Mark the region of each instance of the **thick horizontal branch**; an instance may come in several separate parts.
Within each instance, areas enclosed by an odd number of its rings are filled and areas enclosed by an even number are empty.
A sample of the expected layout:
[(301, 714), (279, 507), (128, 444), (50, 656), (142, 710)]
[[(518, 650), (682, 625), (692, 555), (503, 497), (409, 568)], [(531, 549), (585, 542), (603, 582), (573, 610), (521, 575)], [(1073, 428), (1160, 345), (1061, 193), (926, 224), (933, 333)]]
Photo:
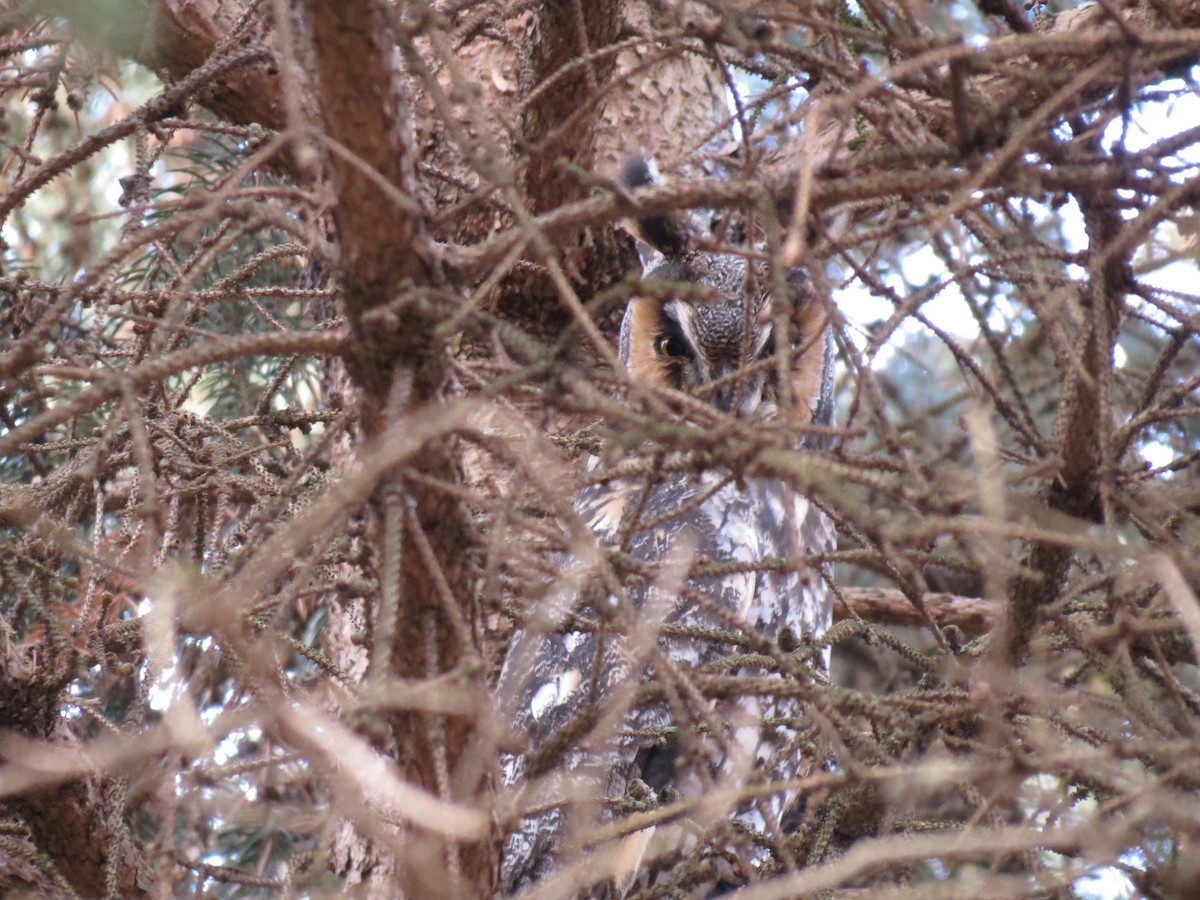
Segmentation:
[[(1100, 626), (1090, 639), (1094, 646), (1110, 654), (1118, 644), (1126, 644), (1135, 655), (1151, 660), (1160, 657), (1169, 663), (1195, 663), (1196, 651), (1187, 629), (1179, 622), (1168, 617), (1149, 621), (1130, 631), (1119, 625)], [(890, 588), (851, 588), (839, 588), (834, 610), (834, 621), (839, 622), (860, 618), (874, 625), (926, 627), (926, 623), (917, 609), (901, 590)], [(922, 598), (931, 618), (940, 627), (956, 626), (970, 639), (988, 636), (987, 645), (996, 642), (1007, 604), (982, 598), (973, 598), (944, 593), (927, 593)], [(1047, 621), (1035, 633), (1051, 639), (1058, 626)], [(1087, 621), (1095, 622), (1090, 613), (1082, 613)]]
[[(874, 624), (916, 626), (923, 627), (926, 623), (920, 612), (900, 590), (883, 588), (839, 588), (838, 595), (844, 603), (835, 603), (834, 618), (838, 621), (859, 617)], [(972, 598), (943, 593), (928, 593), (922, 598), (930, 616), (941, 627), (954, 625), (973, 638), (986, 633), (999, 622), (1003, 611), (1001, 604), (982, 598)]]

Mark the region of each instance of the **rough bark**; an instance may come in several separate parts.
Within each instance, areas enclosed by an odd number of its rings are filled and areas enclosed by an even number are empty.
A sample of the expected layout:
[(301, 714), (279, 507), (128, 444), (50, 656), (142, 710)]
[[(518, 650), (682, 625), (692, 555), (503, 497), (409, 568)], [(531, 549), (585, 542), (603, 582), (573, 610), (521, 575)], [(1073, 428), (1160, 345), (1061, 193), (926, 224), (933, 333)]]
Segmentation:
[(600, 88), (608, 86), (617, 60), (609, 48), (617, 38), (621, 20), (621, 0), (585, 3), (568, 0), (548, 0), (536, 9), (527, 40), (528, 77), (527, 100), (521, 124), (522, 138), (531, 149), (526, 165), (524, 184), (532, 211), (539, 213), (584, 195), (588, 187), (579, 180), (577, 172), (590, 172), (594, 166), (597, 121), (604, 98)]
[[(250, 39), (249, 33), (235, 33), (246, 7), (237, 0), (132, 0), (124, 5), (80, 3), (69, 0), (40, 0), (28, 6), (26, 14), (49, 13), (65, 17), (79, 37), (105, 42), (111, 52), (147, 66), (169, 84), (184, 78), (206, 63), (217, 49), (231, 49), (231, 40)], [(257, 124), (269, 129), (281, 129), (286, 125), (278, 69), (272, 64), (258, 64), (224, 74), (210, 82), (201, 100), (202, 105), (234, 124)], [(115, 11), (119, 21), (110, 21)]]
[[(387, 12), (375, 0), (309, 0), (305, 7), (316, 53), (319, 106), (332, 151), (329, 160), (335, 195), (333, 210), (345, 311), (356, 348), (346, 363), (360, 388), (366, 453), (372, 439), (409, 413), (444, 402), (450, 383), (446, 345), (434, 332), (444, 310), (434, 304), (428, 291), (440, 278), (427, 232), (417, 179), (408, 102), (401, 94), (392, 60), (396, 41)], [(471, 618), (468, 567), (472, 537), (461, 501), (410, 476), (426, 476), (453, 483), (461, 479), (453, 443), (442, 441), (427, 445), (404, 472), (395, 472), (374, 502), (373, 553), (381, 574), (381, 594), (370, 614), (375, 640), (368, 678), (433, 678), (476, 656), (471, 633), (460, 625)], [(458, 766), (473, 732), (468, 719), (397, 713), (386, 723), (398, 750), (396, 757), (418, 784), (444, 796), (455, 786), (466, 799), (477, 796), (478, 774), (462, 783)], [(485, 896), (491, 891), (491, 847), (483, 843), (441, 851), (461, 896)], [(348, 865), (376, 867), (375, 852), (348, 850)], [(374, 883), (370, 890), (387, 890), (387, 884)], [(419, 884), (406, 887), (419, 895)], [(355, 877), (371, 879), (365, 870)]]

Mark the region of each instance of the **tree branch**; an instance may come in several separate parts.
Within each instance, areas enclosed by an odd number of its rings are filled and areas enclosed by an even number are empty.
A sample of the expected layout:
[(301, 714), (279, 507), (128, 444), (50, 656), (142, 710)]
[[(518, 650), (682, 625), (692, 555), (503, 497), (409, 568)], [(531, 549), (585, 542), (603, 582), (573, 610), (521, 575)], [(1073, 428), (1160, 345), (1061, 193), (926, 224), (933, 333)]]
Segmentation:
[[(246, 24), (242, 4), (219, 0), (154, 0), (145, 4), (129, 5), (122, 22), (110, 23), (111, 5), (57, 0), (40, 0), (26, 8), (28, 18), (49, 14), (63, 17), (77, 36), (104, 39), (112, 53), (145, 65), (169, 84), (185, 78), (202, 65), (224, 43), (240, 36), (234, 30)], [(213, 80), (199, 100), (201, 105), (233, 124), (258, 124), (275, 131), (285, 126), (278, 70), (270, 63), (230, 71)], [(146, 16), (135, 21), (133, 16), (143, 10)]]
[[(884, 588), (839, 588), (837, 595), (844, 603), (835, 604), (835, 620), (840, 621), (861, 618), (874, 624), (925, 627), (927, 623), (921, 613), (901, 590)], [(924, 594), (923, 600), (930, 616), (941, 627), (956, 626), (969, 636), (974, 637), (987, 633), (1000, 621), (1003, 611), (1000, 604), (986, 599), (965, 597), (943, 593)]]

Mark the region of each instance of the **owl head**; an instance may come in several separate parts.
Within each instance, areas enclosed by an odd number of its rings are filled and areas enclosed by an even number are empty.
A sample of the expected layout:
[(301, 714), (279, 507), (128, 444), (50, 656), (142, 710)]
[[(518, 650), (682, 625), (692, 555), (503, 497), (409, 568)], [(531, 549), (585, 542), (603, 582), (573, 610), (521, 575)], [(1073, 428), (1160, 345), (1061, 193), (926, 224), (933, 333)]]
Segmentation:
[[(778, 303), (764, 290), (770, 279), (764, 267), (749, 273), (746, 257), (732, 253), (711, 253), (696, 249), (693, 231), (679, 219), (667, 215), (640, 216), (632, 228), (636, 236), (659, 252), (662, 258), (643, 279), (654, 289), (634, 297), (625, 311), (620, 334), (620, 357), (636, 381), (678, 389), (707, 400), (721, 410), (743, 417), (768, 417), (776, 414), (780, 372), (777, 354), (786, 352), (791, 395), (802, 424), (829, 424), (832, 411), (832, 347), (827, 310), (815, 295), (805, 272), (797, 268), (786, 273), (788, 326), (786, 337), (776, 334)], [(655, 183), (648, 162), (636, 156), (625, 163), (620, 180), (629, 189)]]

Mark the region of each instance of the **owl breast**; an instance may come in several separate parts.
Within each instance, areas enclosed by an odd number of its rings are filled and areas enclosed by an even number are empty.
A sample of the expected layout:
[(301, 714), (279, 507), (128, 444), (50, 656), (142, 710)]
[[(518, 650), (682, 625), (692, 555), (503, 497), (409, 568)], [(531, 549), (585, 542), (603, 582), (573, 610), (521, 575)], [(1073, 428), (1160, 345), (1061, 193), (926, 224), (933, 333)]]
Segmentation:
[[(697, 477), (677, 473), (654, 487), (647, 498), (641, 482), (619, 481), (591, 486), (580, 493), (576, 505), (603, 544), (612, 547), (625, 535), (626, 565), (637, 572), (624, 596), (599, 595), (584, 586), (603, 582), (600, 572), (567, 566), (561, 588), (550, 595), (538, 613), (539, 627), (520, 630), (514, 640), (498, 685), (512, 721), (528, 738), (533, 752), (503, 760), (505, 784), (533, 782), (545, 789), (529, 800), (548, 809), (521, 822), (505, 847), (503, 880), (506, 891), (537, 882), (584, 853), (586, 836), (621, 815), (631, 783), (647, 789), (642, 805), (700, 798), (722, 790), (731, 795), (747, 783), (792, 779), (803, 760), (789, 749), (793, 731), (773, 723), (796, 718), (795, 700), (763, 694), (743, 699), (712, 696), (704, 679), (737, 676), (783, 678), (777, 664), (728, 663), (770, 648), (779, 656), (794, 651), (802, 635), (818, 636), (829, 626), (831, 605), (824, 564), (813, 556), (832, 548), (833, 529), (824, 513), (776, 480), (748, 479), (741, 484), (715, 471)], [(740, 808), (733, 801), (700, 817), (711, 827), (737, 820), (743, 832), (762, 833), (779, 822), (789, 795), (779, 793)], [(746, 839), (739, 850), (748, 871), (762, 863), (764, 854)], [(668, 851), (648, 840), (641, 856)], [(555, 745), (553, 756), (538, 752)]]

